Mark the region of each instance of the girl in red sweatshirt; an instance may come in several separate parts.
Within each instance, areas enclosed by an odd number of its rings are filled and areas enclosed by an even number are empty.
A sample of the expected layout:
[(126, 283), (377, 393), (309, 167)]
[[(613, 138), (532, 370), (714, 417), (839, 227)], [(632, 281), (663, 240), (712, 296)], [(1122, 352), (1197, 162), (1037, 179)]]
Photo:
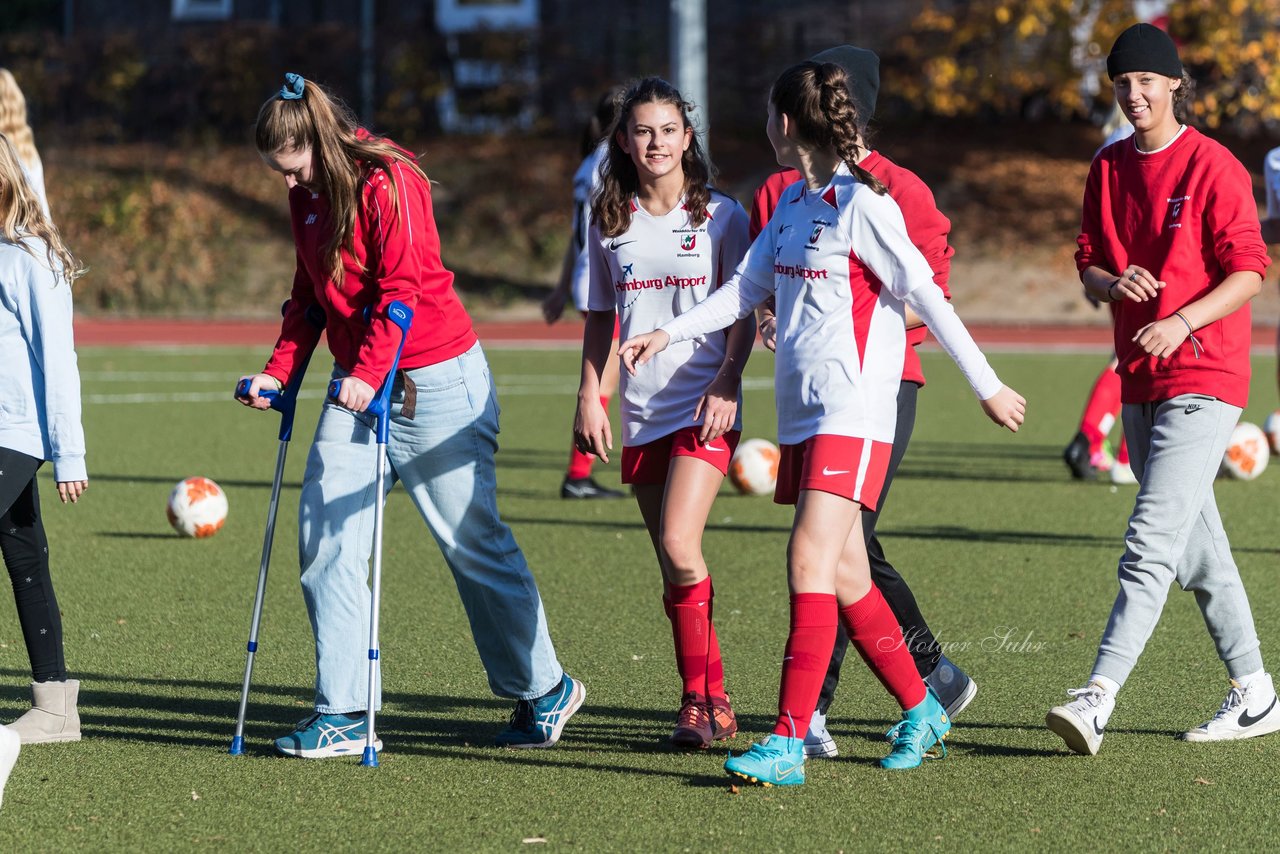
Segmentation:
[(1049, 711), (1046, 723), (1077, 753), (1096, 755), (1118, 694), (1155, 627), (1172, 582), (1194, 592), (1232, 686), (1213, 719), (1184, 733), (1186, 741), (1212, 741), (1245, 738), (1280, 730), (1280, 713), (1271, 676), (1265, 673), (1250, 608), (1214, 499), (1213, 482), (1231, 434), (1247, 401), (1250, 370), (1250, 300), (1258, 293), (1268, 262), (1248, 172), (1225, 148), (1179, 121), (1179, 109), (1189, 93), (1189, 82), (1170, 36), (1149, 24), (1137, 24), (1120, 35), (1107, 59), (1117, 101), (1136, 131), (1132, 138), (1105, 148), (1093, 161), (1086, 187), (1076, 261), (1087, 293), (1115, 305), (1115, 344), (1122, 386), (1123, 420), (1132, 467), (1140, 485), (1118, 569), (1119, 589), (1088, 685), (1068, 692), (1074, 699)]
[(498, 407), (486, 359), (441, 258), (429, 182), (412, 154), (359, 128), (348, 109), (319, 86), (290, 73), (284, 88), (261, 107), (255, 130), (257, 148), (267, 166), (285, 176), (298, 264), (281, 334), (263, 372), (253, 376), (242, 402), (261, 410), (269, 406), (261, 390), (283, 388), (319, 343), (320, 331), (306, 318), (321, 308), (340, 392), (324, 405), (307, 462), (299, 503), (299, 549), (303, 592), (315, 636), (317, 666), (315, 712), (275, 743), (279, 753), (308, 759), (360, 754), (367, 734), (366, 656), (370, 602), (368, 579), (374, 506), (385, 497), (374, 493), (376, 445), (366, 409), (391, 368), (401, 335), (386, 312), (394, 300), (414, 309), (391, 396), (387, 489), (400, 480), (421, 514), (454, 576), (492, 691), (517, 702), (508, 727), (496, 736), (499, 745), (526, 748), (551, 747), (585, 696), (584, 686), (564, 673), (551, 642), (538, 590), (521, 550), (497, 512), (494, 452), (497, 448)]

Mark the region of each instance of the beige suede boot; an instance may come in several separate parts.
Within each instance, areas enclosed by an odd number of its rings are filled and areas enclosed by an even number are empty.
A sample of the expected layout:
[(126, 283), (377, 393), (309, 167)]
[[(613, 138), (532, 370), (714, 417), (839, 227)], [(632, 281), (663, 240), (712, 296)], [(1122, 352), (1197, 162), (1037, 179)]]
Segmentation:
[(33, 708), (8, 726), (19, 734), (22, 744), (34, 744), (54, 742), (77, 741), (81, 738), (80, 720), (77, 708), (79, 681), (70, 679), (64, 682), (32, 682)]

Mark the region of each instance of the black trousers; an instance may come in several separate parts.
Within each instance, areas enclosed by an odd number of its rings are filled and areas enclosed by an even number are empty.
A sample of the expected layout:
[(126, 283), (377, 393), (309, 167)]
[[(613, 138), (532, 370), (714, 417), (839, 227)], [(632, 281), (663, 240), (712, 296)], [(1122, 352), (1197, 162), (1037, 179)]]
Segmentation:
[(0, 448), (0, 550), (12, 585), (20, 623), (32, 671), (33, 681), (61, 681), (67, 678), (64, 659), (61, 618), (49, 571), (48, 543), (41, 519), (36, 474), (43, 461), (9, 449)]
[[(885, 505), (893, 478), (904, 456), (913, 431), (919, 386), (912, 382), (902, 381), (897, 400), (897, 424), (893, 447), (877, 510), (862, 513), (863, 536), (870, 564), (872, 581), (881, 591), (902, 628), (907, 645), (922, 679), (935, 668), (941, 655), (941, 649), (926, 622), (907, 583), (888, 560), (876, 535), (876, 523)], [(832, 656), (816, 709), (825, 715), (832, 703), (849, 642), (845, 628), (839, 625)]]

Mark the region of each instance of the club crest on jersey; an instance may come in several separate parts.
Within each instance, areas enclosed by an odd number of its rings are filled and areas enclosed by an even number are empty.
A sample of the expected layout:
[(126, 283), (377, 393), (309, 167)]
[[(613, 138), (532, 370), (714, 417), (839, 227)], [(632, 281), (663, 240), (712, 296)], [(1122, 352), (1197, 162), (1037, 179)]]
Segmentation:
[(681, 237), (680, 246), (683, 251), (690, 251), (695, 248), (697, 234), (686, 234)]
[(1166, 228), (1181, 228), (1180, 216), (1184, 209), (1185, 203), (1190, 200), (1190, 195), (1168, 199), (1169, 209), (1169, 223)]
[(810, 234), (808, 242), (811, 244), (817, 243), (824, 229), (824, 225), (818, 223)]

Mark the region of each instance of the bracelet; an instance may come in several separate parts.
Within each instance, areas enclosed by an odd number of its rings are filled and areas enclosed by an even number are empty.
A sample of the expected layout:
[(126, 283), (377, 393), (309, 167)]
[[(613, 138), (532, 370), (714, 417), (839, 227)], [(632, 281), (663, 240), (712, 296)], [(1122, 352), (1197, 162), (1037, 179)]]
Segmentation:
[(1194, 333), (1195, 330), (1189, 322), (1181, 312), (1180, 310), (1174, 312), (1174, 315), (1181, 319), (1188, 329), (1189, 335)]
[(1122, 277), (1117, 276), (1115, 280), (1108, 286), (1107, 291), (1108, 300), (1112, 302), (1118, 301), (1112, 292), (1116, 285), (1120, 282)]

